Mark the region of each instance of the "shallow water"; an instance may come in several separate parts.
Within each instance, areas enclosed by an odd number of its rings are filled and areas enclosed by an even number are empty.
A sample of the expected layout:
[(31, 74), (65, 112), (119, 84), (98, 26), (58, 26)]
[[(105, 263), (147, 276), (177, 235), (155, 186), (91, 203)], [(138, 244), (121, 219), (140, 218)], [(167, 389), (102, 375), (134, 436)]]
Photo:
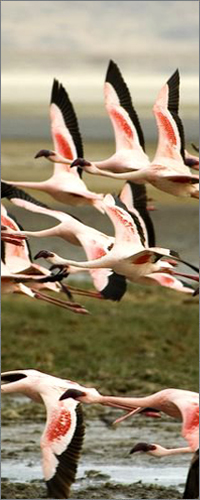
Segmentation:
[[(146, 485), (153, 484), (166, 487), (173, 486), (182, 491), (191, 457), (190, 455), (181, 455), (159, 459), (141, 454), (130, 457), (129, 452), (134, 444), (139, 441), (157, 442), (169, 447), (177, 447), (183, 445), (183, 441), (180, 435), (180, 425), (171, 421), (153, 422), (140, 417), (134, 422), (126, 422), (114, 428), (97, 419), (87, 422), (83, 452), (80, 460), (76, 482), (73, 487), (74, 491), (92, 486), (101, 487), (107, 482), (125, 485), (130, 485), (139, 481)], [(44, 427), (44, 423), (21, 423), (16, 425), (13, 421), (10, 425), (2, 426), (2, 478), (14, 482), (28, 482), (43, 479), (40, 457), (39, 441)]]

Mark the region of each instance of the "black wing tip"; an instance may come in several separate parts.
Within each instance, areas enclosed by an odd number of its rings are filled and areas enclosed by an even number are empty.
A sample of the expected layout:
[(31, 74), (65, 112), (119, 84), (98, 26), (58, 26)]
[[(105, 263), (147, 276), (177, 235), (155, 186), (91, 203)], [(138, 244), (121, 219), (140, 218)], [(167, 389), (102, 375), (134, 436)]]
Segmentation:
[(70, 101), (68, 94), (61, 82), (55, 78), (54, 78), (52, 87), (50, 103), (59, 104), (61, 99), (64, 97)]
[(107, 72), (106, 73), (105, 82), (112, 83), (113, 76), (114, 77), (120, 75), (121, 79), (122, 77), (122, 75), (117, 64), (111, 59), (110, 60), (108, 64)]
[(127, 285), (125, 277), (114, 272), (109, 276), (107, 286), (102, 290), (100, 292), (103, 297), (108, 300), (116, 301), (120, 301), (124, 295), (127, 289)]
[(58, 498), (63, 499), (69, 498), (71, 485), (76, 479), (76, 474), (83, 443), (85, 428), (82, 408), (80, 404), (76, 408), (77, 421), (76, 426), (73, 437), (66, 450), (60, 455), (56, 455), (58, 462), (55, 474), (50, 480), (46, 481), (47, 488), (49, 497), (54, 499)]
[(172, 83), (175, 84), (175, 83), (179, 85), (180, 81), (180, 73), (178, 68), (177, 68), (170, 77), (167, 82), (168, 85)]
[(119, 68), (116, 63), (110, 59), (107, 71), (105, 81), (106, 82), (111, 84), (115, 90), (118, 96), (121, 106), (125, 109), (133, 123), (136, 128), (140, 144), (145, 152), (145, 144), (143, 132), (140, 123), (138, 116), (133, 105), (130, 92), (128, 87), (123, 77)]
[[(74, 108), (67, 92), (63, 85), (58, 80), (54, 78), (53, 83), (51, 94), (50, 105), (55, 104), (60, 110), (63, 116), (64, 121), (66, 126), (69, 130), (74, 142), (77, 152), (77, 157), (84, 157), (83, 146), (82, 140), (79, 128), (77, 117)], [(79, 171), (80, 176), (81, 171)]]

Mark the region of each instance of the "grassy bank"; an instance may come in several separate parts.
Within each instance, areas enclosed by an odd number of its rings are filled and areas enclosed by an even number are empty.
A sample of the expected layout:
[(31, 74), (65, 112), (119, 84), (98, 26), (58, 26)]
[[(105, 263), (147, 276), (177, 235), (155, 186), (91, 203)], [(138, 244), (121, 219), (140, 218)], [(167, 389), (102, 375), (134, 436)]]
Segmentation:
[(120, 303), (114, 303), (83, 298), (79, 299), (92, 314), (85, 317), (20, 296), (2, 297), (2, 370), (26, 368), (34, 368), (83, 383), (94, 385), (102, 391), (125, 394), (143, 394), (171, 386), (193, 390), (198, 390), (198, 308), (195, 300), (172, 291), (130, 285), (128, 293)]

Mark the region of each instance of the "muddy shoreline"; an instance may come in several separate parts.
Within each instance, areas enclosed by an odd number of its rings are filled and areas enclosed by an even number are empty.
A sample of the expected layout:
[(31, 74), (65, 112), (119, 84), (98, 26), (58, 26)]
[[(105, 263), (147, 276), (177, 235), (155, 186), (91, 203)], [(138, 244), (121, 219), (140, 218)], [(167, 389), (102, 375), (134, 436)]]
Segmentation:
[[(146, 498), (151, 499), (182, 498), (183, 491), (189, 463), (191, 456), (177, 456), (160, 459), (141, 454), (130, 456), (130, 449), (137, 441), (157, 442), (166, 447), (183, 445), (183, 440), (180, 436), (180, 424), (165, 418), (155, 421), (139, 416), (118, 426), (110, 425), (116, 417), (116, 412), (110, 410), (94, 414), (86, 410), (85, 420), (86, 426), (84, 445), (76, 480), (71, 490), (71, 498), (76, 499), (141, 499)], [(22, 405), (26, 412), (26, 420), (19, 416), (20, 408), (20, 398), (9, 399), (9, 414), (4, 401), (3, 408), (2, 445), (2, 499), (46, 498), (46, 490), (42, 473), (40, 449), (40, 438), (44, 428), (44, 419), (42, 414), (35, 412), (37, 405), (24, 404), (25, 398), (21, 399)]]

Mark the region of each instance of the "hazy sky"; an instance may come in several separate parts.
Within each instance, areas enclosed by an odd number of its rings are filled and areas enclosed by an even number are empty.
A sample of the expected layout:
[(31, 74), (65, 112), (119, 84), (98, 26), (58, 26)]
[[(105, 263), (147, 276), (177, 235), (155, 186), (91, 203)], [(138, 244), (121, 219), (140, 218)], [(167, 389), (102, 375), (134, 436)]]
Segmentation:
[(1, 3), (2, 15), (2, 103), (16, 100), (44, 101), (54, 76), (62, 80), (67, 87), (72, 97), (80, 101), (89, 101), (92, 97), (98, 101), (102, 98), (102, 89), (109, 58), (115, 59), (130, 86), (135, 89), (140, 100), (147, 100), (155, 97), (159, 88), (178, 66), (181, 73), (186, 99), (197, 101), (198, 81), (198, 1), (99, 1), (6, 1)]

